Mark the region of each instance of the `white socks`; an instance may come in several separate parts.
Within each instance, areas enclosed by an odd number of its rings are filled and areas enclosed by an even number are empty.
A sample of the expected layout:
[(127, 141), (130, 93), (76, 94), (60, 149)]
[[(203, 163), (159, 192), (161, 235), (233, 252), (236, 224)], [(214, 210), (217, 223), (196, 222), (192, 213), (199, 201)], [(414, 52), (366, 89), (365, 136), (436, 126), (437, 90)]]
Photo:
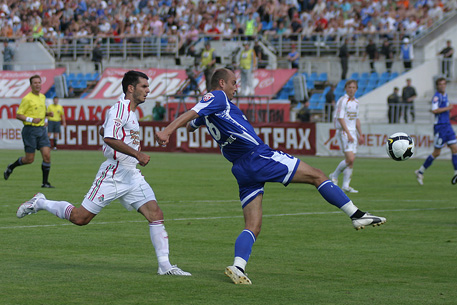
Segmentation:
[(351, 202), (353, 201), (349, 201), (349, 202), (342, 206), (340, 209), (346, 214), (350, 217), (359, 209)]
[(342, 160), (338, 165), (333, 174), (333, 175), (336, 179), (341, 173), (342, 172), (347, 168), (347, 164), (345, 160)]
[(155, 221), (149, 224), (150, 232), (150, 237), (156, 253), (158, 261), (159, 266), (162, 271), (168, 271), (172, 267), (169, 261), (169, 252), (168, 235), (163, 224), (163, 220), (158, 220), (160, 221)]
[(348, 167), (346, 167), (343, 172), (343, 182), (342, 186), (343, 188), (347, 188), (349, 187), (352, 176), (353, 169)]
[(62, 219), (70, 220), (71, 211), (73, 210), (74, 206), (71, 204), (65, 201), (55, 201), (42, 199), (38, 199), (35, 205), (37, 211), (42, 210), (46, 210), (51, 213)]

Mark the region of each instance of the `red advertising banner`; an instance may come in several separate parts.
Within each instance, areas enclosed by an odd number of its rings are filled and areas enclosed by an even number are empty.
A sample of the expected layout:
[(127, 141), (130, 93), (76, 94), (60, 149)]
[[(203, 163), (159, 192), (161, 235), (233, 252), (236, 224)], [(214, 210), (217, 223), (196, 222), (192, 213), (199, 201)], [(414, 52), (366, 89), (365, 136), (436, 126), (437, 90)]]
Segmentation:
[[(258, 103), (250, 103), (246, 101), (240, 101), (239, 107), (250, 121), (255, 122), (288, 122), (290, 118), (290, 101), (275, 100), (273, 101), (262, 101)], [(62, 99), (60, 102), (64, 109), (66, 120), (103, 122), (105, 118), (106, 113), (112, 105), (113, 101), (109, 100), (103, 100), (99, 101), (93, 100), (68, 100)], [(172, 120), (177, 116), (192, 108), (196, 104), (190, 102), (182, 103), (175, 101), (166, 103), (165, 106), (168, 110), (168, 119)], [(3, 102), (0, 106), (0, 119), (15, 119), (17, 110), (21, 101), (10, 100)], [(153, 104), (151, 103), (145, 103), (137, 107), (136, 113), (140, 121), (143, 119), (148, 120), (147, 116), (151, 117)]]
[[(152, 69), (140, 70), (149, 76), (150, 92), (148, 99), (157, 99), (169, 95), (175, 95), (180, 89), (187, 78), (185, 70), (175, 69)], [(254, 78), (253, 82), (255, 90), (255, 95), (272, 97), (278, 93), (278, 92), (296, 72), (296, 69), (279, 69), (273, 70), (259, 69), (254, 72)], [(91, 99), (117, 99), (122, 93), (122, 89), (121, 82), (124, 74), (129, 70), (126, 69), (106, 68), (92, 93), (85, 98)], [(199, 87), (202, 92), (206, 89), (203, 77), (199, 83)], [(239, 83), (240, 77), (238, 70), (236, 73)]]
[[(295, 155), (314, 155), (316, 151), (315, 142), (315, 124), (307, 123), (277, 123), (273, 124), (261, 123), (253, 124), (253, 125), (261, 139), (272, 148), (286, 152)], [(169, 144), (165, 147), (160, 146), (155, 142), (154, 137), (155, 132), (164, 128), (168, 124), (161, 122), (141, 122), (140, 132), (142, 151), (173, 152), (177, 151), (186, 152), (201, 152), (220, 153), (217, 143), (213, 141), (206, 128), (202, 127), (192, 133), (187, 132), (185, 128), (180, 128), (171, 136)], [(100, 125), (96, 125), (93, 121), (67, 121), (66, 129), (62, 127), (61, 139), (59, 141), (59, 147), (63, 149), (82, 150), (99, 150), (103, 144), (103, 141), (99, 134)]]
[(65, 68), (56, 68), (58, 69), (53, 69), (30, 71), (0, 71), (0, 98), (17, 98), (21, 99), (27, 94), (31, 91), (29, 78), (34, 75), (39, 75), (42, 80), (42, 88), (41, 92), (45, 93), (51, 88), (54, 83), (54, 77), (62, 74), (65, 72)]
[(453, 105), (453, 107), (450, 113), (451, 124), (457, 125), (457, 105)]

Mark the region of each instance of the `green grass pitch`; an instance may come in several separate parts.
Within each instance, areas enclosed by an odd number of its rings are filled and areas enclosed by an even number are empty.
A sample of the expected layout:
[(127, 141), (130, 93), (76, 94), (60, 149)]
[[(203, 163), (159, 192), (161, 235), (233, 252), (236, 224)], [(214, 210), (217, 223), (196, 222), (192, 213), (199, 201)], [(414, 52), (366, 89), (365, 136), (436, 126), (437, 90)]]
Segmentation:
[[(106, 208), (87, 226), (77, 227), (44, 211), (18, 220), (15, 215), (17, 206), (41, 191), (51, 200), (65, 200), (79, 205), (91, 184), (100, 164), (104, 159), (100, 151), (54, 151), (52, 155), (51, 182), (56, 189), (41, 189), (41, 157), (38, 153), (34, 164), (16, 169), (8, 181), (0, 180), (0, 304), (403, 304), (457, 304), (457, 186), (450, 183), (453, 172), (450, 160), (437, 160), (426, 173), (423, 186), (418, 186), (413, 173), (423, 161), (418, 158), (399, 163), (389, 159), (356, 159), (352, 185), (361, 192), (350, 196), (354, 203), (362, 209), (388, 218), (384, 226), (356, 231), (348, 218), (334, 207), (326, 203), (312, 185), (291, 184), (286, 188), (279, 184), (267, 184), (265, 188), (263, 229), (254, 246), (247, 270), (253, 286), (234, 285), (223, 273), (226, 266), (232, 264), (235, 239), (244, 227), (235, 179), (230, 172), (230, 163), (217, 154), (151, 153), (151, 162), (141, 171), (154, 190), (164, 212), (170, 240), (171, 262), (194, 274), (189, 278), (158, 276), (156, 259), (150, 239), (147, 222), (137, 212), (128, 212), (116, 201)], [(304, 161), (330, 174), (341, 158), (301, 157)], [(1, 171), (10, 163), (22, 155), (22, 151), (0, 150)]]

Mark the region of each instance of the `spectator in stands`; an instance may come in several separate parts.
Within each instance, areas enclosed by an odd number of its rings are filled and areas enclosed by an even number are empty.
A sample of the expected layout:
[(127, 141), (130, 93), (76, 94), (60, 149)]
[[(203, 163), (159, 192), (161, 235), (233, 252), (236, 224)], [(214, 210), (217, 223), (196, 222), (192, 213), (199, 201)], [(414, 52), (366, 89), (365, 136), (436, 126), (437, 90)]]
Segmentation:
[(103, 72), (102, 62), (103, 58), (103, 53), (101, 49), (101, 44), (98, 40), (97, 42), (96, 40), (95, 45), (92, 51), (92, 60), (94, 63), (94, 67), (95, 71)]
[(311, 118), (311, 114), (309, 108), (309, 101), (305, 101), (302, 108), (299, 110), (297, 114), (297, 118), (302, 122), (310, 122)]
[(161, 104), (159, 101), (156, 101), (156, 103), (152, 110), (153, 118), (154, 121), (163, 121), (165, 116), (166, 110)]
[(13, 66), (11, 64), (14, 59), (14, 53), (13, 49), (9, 46), (8, 41), (9, 40), (4, 40), (3, 45), (4, 43), (4, 47), (2, 51), (3, 57), (3, 70), (13, 70)]
[(291, 51), (292, 52), (288, 53), (287, 60), (289, 61), (291, 69), (299, 69), (299, 61), (300, 55), (298, 51), (296, 50), (296, 46), (294, 43), (291, 47)]
[(443, 56), (442, 61), (442, 73), (446, 78), (450, 78), (451, 76), (452, 61), (454, 51), (451, 40), (447, 40), (446, 43), (446, 47), (440, 51), (437, 55), (441, 55)]
[(254, 94), (253, 81), (253, 71), (257, 69), (257, 59), (254, 50), (250, 46), (250, 42), (246, 41), (243, 44), (244, 49), (240, 52), (239, 65), (241, 72), (241, 86), (240, 95), (249, 96)]
[(215, 49), (210, 47), (212, 46), (211, 45), (209, 41), (205, 41), (205, 47), (201, 54), (201, 60), (200, 64), (203, 70), (205, 78), (207, 92), (211, 92), (211, 78), (213, 73), (215, 69), (216, 60), (216, 56)]
[(257, 30), (258, 26), (256, 18), (255, 19), (253, 11), (250, 11), (247, 18), (245, 23), (244, 24), (244, 33), (247, 39), (251, 41), (255, 39), (257, 34)]
[(411, 116), (413, 123), (415, 120), (415, 116), (414, 101), (417, 96), (417, 94), (415, 89), (411, 84), (411, 80), (409, 77), (406, 81), (406, 85), (402, 90), (402, 101), (404, 105), (404, 119), (405, 123), (408, 123), (408, 111)]
[(266, 68), (266, 67), (268, 64), (268, 55), (264, 53), (262, 48), (260, 45), (258, 40), (256, 40), (254, 44), (254, 48), (253, 48), (258, 61), (258, 68)]
[(393, 57), (394, 58), (392, 46), (389, 40), (389, 39), (386, 38), (383, 43), (380, 54), (381, 53), (385, 58), (385, 63), (386, 71), (389, 73), (393, 72), (392, 71)]
[(326, 93), (325, 98), (325, 120), (326, 122), (330, 122), (332, 121), (334, 108), (336, 104), (336, 98), (334, 93), (335, 87), (334, 83), (330, 85), (330, 90)]
[(388, 107), (388, 120), (390, 124), (395, 123), (399, 123), (399, 118), (401, 113), (400, 102), (399, 89), (398, 87), (394, 87), (394, 89), (393, 93), (389, 95), (387, 99)]
[(375, 67), (375, 60), (376, 62), (378, 56), (377, 47), (373, 40), (373, 39), (370, 38), (368, 43), (365, 48), (365, 52), (364, 55), (363, 60), (366, 60), (367, 55), (368, 56), (370, 68), (370, 72), (373, 73), (375, 73), (376, 72)]
[(401, 51), (401, 58), (402, 58), (405, 71), (409, 71), (412, 67), (412, 62), (414, 58), (414, 55), (413, 46), (410, 42), (409, 38), (405, 37), (402, 42)]
[(342, 72), (341, 77), (342, 80), (345, 80), (346, 78), (347, 73), (348, 69), (349, 53), (347, 43), (347, 38), (345, 38), (343, 39), (343, 43), (341, 46), (339, 50), (339, 54)]

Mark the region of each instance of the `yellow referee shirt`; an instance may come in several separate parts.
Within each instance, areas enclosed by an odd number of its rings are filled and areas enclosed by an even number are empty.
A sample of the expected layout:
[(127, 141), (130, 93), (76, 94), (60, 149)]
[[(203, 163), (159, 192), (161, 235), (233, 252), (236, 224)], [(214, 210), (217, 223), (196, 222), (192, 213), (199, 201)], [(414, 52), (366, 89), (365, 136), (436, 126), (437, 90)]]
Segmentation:
[(56, 104), (58, 105), (52, 104), (48, 106), (47, 111), (48, 112), (53, 112), (53, 116), (52, 117), (48, 117), (48, 120), (51, 121), (60, 122), (62, 118), (62, 116), (64, 112), (62, 105)]
[(30, 92), (23, 98), (19, 107), (16, 114), (22, 114), (27, 117), (36, 118), (40, 118), (41, 120), (38, 124), (28, 122), (24, 122), (23, 121), (24, 125), (39, 126), (44, 126), (45, 122), (46, 112), (45, 95), (42, 94), (36, 95)]

